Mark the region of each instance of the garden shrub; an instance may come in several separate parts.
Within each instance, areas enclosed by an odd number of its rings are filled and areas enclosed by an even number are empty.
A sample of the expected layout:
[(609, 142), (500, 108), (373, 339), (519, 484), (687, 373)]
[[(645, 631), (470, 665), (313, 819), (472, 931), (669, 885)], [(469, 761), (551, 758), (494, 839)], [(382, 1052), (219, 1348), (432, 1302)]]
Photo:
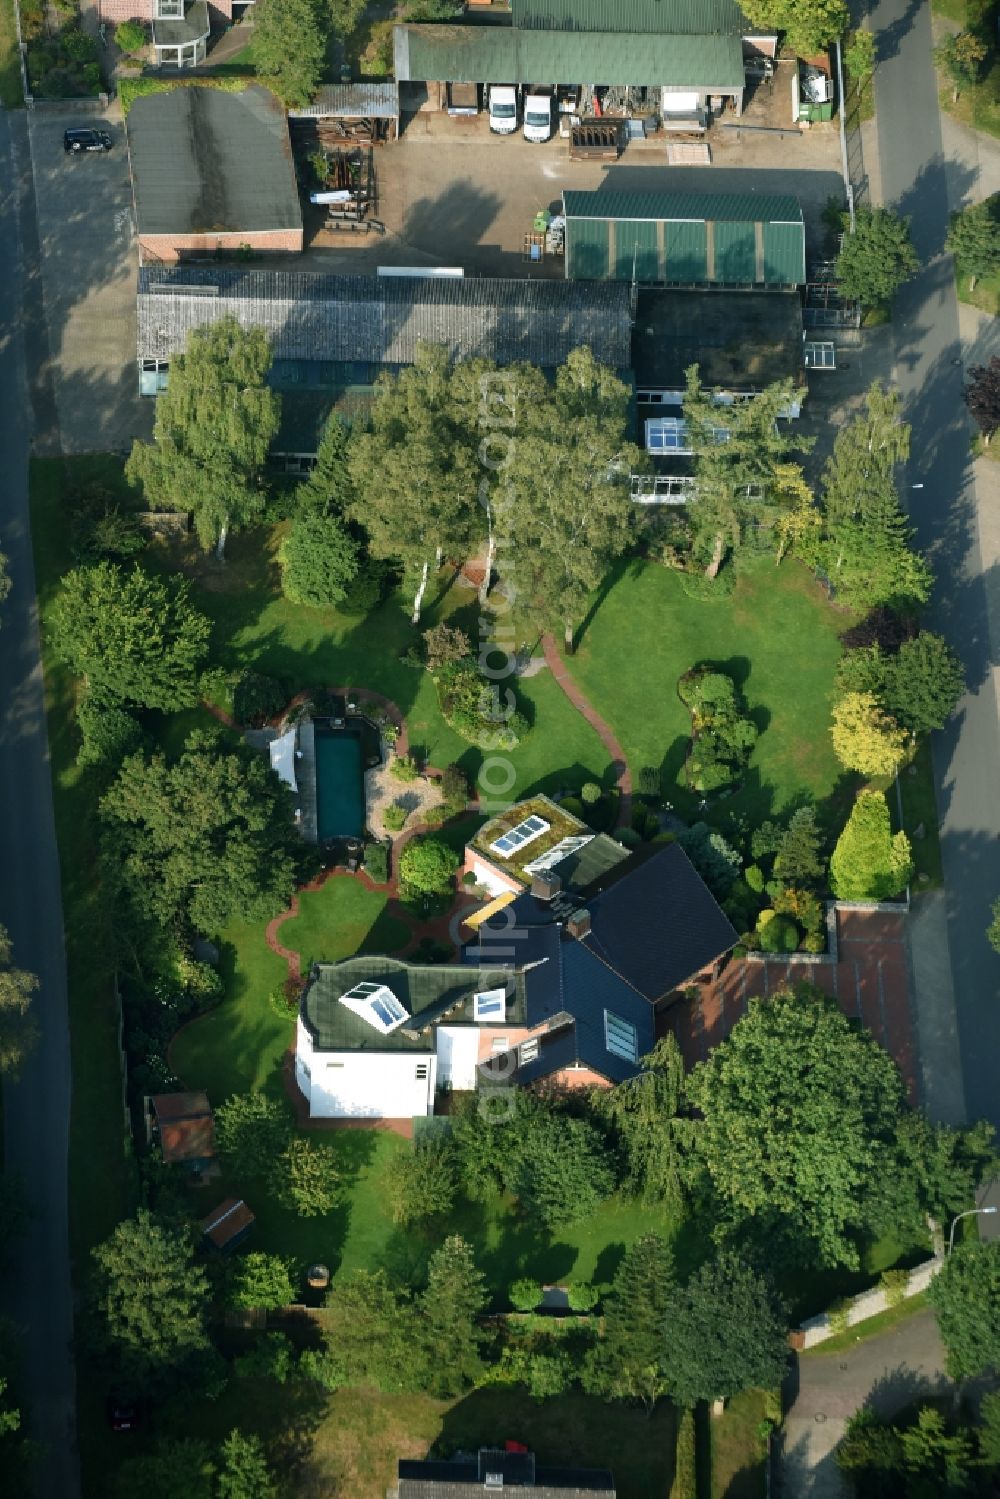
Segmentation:
[(538, 1282), (524, 1277), (512, 1283), (508, 1290), (508, 1296), (514, 1309), (522, 1312), (532, 1312), (540, 1303), (542, 1298), (542, 1288)]
[(745, 716), (732, 679), (722, 673), (696, 669), (682, 677), (678, 686), (679, 695), (692, 715), (692, 746), (686, 765), (686, 777), (690, 786), (697, 791), (706, 792), (731, 784), (745, 767), (758, 737), (756, 726)]
[(117, 770), (124, 758), (141, 747), (143, 736), (139, 721), (119, 704), (99, 694), (90, 693), (80, 701), (77, 710), (77, 721), (81, 734), (81, 743), (77, 756), (79, 766), (106, 766)]
[(798, 949), (800, 938), (799, 929), (789, 917), (780, 915), (772, 909), (766, 909), (760, 913), (757, 926), (757, 933), (762, 951), (791, 953)]
[(698, 822), (678, 833), (677, 840), (709, 888), (717, 898), (724, 898), (729, 892), (740, 871), (740, 858), (736, 851), (719, 832), (712, 830), (705, 822)]
[(260, 727), (280, 713), (287, 701), (287, 694), (284, 684), (275, 678), (247, 669), (234, 678), (232, 690), (233, 716), (239, 724), (251, 727)]
[(639, 795), (649, 798), (659, 798), (662, 792), (662, 780), (660, 771), (654, 766), (643, 766), (638, 769), (637, 780), (637, 790)]
[(587, 806), (591, 806), (600, 801), (602, 793), (601, 787), (596, 782), (587, 782), (582, 786), (580, 794), (582, 802)]
[(573, 1312), (584, 1313), (594, 1310), (601, 1296), (596, 1286), (590, 1283), (573, 1283), (568, 1286), (567, 1290), (569, 1307)]
[(303, 980), (289, 976), (273, 989), (270, 996), (271, 1007), (283, 1019), (290, 1020), (297, 1017), (301, 995), (304, 987)]
[(388, 850), (382, 842), (372, 841), (366, 845), (364, 857), (364, 868), (370, 879), (377, 884), (387, 883), (389, 871), (389, 861)]
[(95, 95), (101, 90), (98, 43), (76, 23), (63, 27), (51, 37), (38, 36), (28, 44), (27, 65), (31, 92), (39, 98), (63, 99)]
[(408, 755), (402, 756), (397, 756), (393, 759), (390, 769), (392, 775), (397, 779), (406, 783), (411, 782), (418, 777), (419, 771), (412, 756)]
[(616, 837), (623, 847), (628, 848), (636, 848), (642, 841), (641, 835), (632, 827), (625, 827), (617, 830)]
[(368, 615), (379, 606), (392, 578), (391, 569), (384, 563), (372, 558), (366, 558), (360, 562), (357, 573), (347, 588), (345, 598), (339, 606), (341, 612), (350, 615)]
[(316, 609), (340, 606), (346, 601), (359, 571), (360, 546), (344, 522), (336, 515), (309, 514), (295, 517), (281, 543), (279, 550), (282, 593), (292, 602)]
[(670, 1499), (698, 1499), (696, 1456), (696, 1444), (694, 1411), (686, 1407), (681, 1413), (676, 1438), (674, 1479), (670, 1492)]
[(142, 51), (147, 46), (148, 36), (146, 28), (138, 20), (128, 20), (121, 23), (115, 28), (114, 37), (115, 43), (121, 52), (127, 56), (131, 56)]
[(443, 623), (424, 630), (423, 641), (427, 668), (433, 673), (447, 666), (471, 659), (472, 643), (467, 633), (459, 628)]
[(397, 832), (401, 831), (406, 822), (409, 815), (407, 809), (398, 802), (394, 802), (382, 810), (382, 820), (384, 828), (389, 832)]
[(490, 750), (512, 750), (521, 742), (528, 730), (528, 721), (518, 709), (511, 712), (501, 705), (500, 688), (481, 673), (476, 661), (467, 659), (446, 665), (434, 674), (442, 713), (449, 726), (464, 739), (480, 748)]
[(851, 1298), (844, 1298), (835, 1302), (828, 1310), (827, 1316), (830, 1329), (834, 1336), (838, 1336), (846, 1332), (849, 1325), (848, 1317), (852, 1304)]
[(891, 1269), (883, 1272), (880, 1278), (880, 1287), (885, 1294), (887, 1307), (892, 1308), (897, 1306), (904, 1300), (910, 1277), (910, 1272), (905, 1269)]
[(560, 805), (565, 812), (569, 815), (577, 818), (584, 819), (585, 811), (582, 800), (576, 796), (569, 796), (562, 799)]
[(745, 869), (743, 878), (750, 890), (758, 894), (763, 892), (764, 888), (764, 875), (759, 865), (753, 864)]
[(409, 895), (434, 895), (445, 894), (451, 890), (459, 861), (458, 856), (445, 842), (432, 837), (417, 837), (407, 843), (400, 858), (399, 867), (399, 881)]
[(467, 777), (458, 765), (450, 764), (444, 768), (440, 780), (440, 788), (443, 800), (450, 816), (465, 810), (469, 799), (469, 786)]

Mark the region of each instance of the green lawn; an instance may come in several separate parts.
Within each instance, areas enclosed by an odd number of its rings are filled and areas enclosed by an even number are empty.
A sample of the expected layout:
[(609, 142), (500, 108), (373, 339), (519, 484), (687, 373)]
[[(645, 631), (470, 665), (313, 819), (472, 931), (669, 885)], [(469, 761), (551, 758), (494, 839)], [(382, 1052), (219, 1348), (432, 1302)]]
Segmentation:
[(927, 1305), (926, 1294), (922, 1292), (848, 1329), (805, 1352), (799, 1357), (818, 1358), (840, 1353), (873, 1336), (889, 1330), (904, 1321)]
[(771, 1403), (765, 1391), (753, 1389), (742, 1393), (729, 1400), (721, 1416), (709, 1416), (710, 1488), (712, 1499), (763, 1499), (768, 1490), (766, 1484), (767, 1441), (759, 1429)]
[(748, 813), (752, 824), (803, 801), (825, 802), (845, 778), (833, 752), (829, 730), (835, 664), (841, 651), (838, 635), (853, 617), (831, 606), (806, 570), (792, 561), (776, 568), (772, 560), (761, 559), (738, 575), (732, 593), (704, 601), (685, 592), (681, 575), (658, 565), (632, 560), (618, 567), (570, 665), (573, 675), (621, 740), (634, 774), (645, 764), (662, 768), (668, 797), (684, 811), (690, 811), (694, 800), (679, 782), (690, 735), (690, 716), (677, 694), (677, 679), (694, 664), (705, 660), (734, 675), (761, 732), (743, 788), (724, 800), (725, 812)]
[[(903, 811), (902, 826), (911, 839), (915, 871), (913, 886), (915, 892), (938, 888), (943, 882), (931, 747), (925, 738), (919, 745), (911, 767), (904, 768), (899, 777), (899, 788)], [(895, 788), (891, 786), (887, 793), (894, 829), (899, 825), (898, 805)], [(918, 839), (912, 835), (923, 824), (924, 836)], [(910, 775), (911, 768), (917, 773)]]
[(956, 272), (956, 283), (958, 299), (996, 316), (1000, 316), (1000, 271), (992, 275), (978, 278), (974, 287), (970, 285), (971, 277)]
[(944, 85), (939, 92), (940, 107), (971, 128), (1000, 137), (1000, 48), (997, 43), (997, 22), (1000, 9), (996, 0), (932, 0), (933, 10), (964, 28), (975, 31), (990, 48), (980, 79), (974, 85), (963, 87), (957, 101), (953, 99), (953, 89), (943, 72), (939, 74)]

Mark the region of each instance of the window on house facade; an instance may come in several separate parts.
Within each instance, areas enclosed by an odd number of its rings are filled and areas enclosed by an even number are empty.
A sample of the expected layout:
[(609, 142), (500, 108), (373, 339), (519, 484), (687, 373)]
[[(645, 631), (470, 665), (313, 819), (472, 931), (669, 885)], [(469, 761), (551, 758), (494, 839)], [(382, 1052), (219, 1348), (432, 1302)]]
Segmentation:
[(519, 1050), (519, 1060), (522, 1065), (529, 1063), (537, 1058), (539, 1050), (539, 1042), (537, 1038), (530, 1038), (520, 1043)]
[(428, 1065), (426, 1062), (416, 1063), (415, 1072), (415, 1076), (416, 1080), (426, 1080), (428, 1076)]
[(140, 395), (145, 396), (156, 396), (161, 393), (167, 388), (168, 372), (168, 362), (164, 360), (150, 359), (143, 359), (141, 363), (140, 376)]
[(605, 1009), (604, 1015), (606, 1048), (609, 1053), (622, 1059), (634, 1063), (638, 1061), (637, 1034), (635, 1025)]
[(154, 19), (164, 20), (175, 19), (183, 19), (184, 13), (184, 0), (155, 0), (155, 10)]
[(492, 1040), (491, 1050), (494, 1055), (502, 1053), (508, 1050), (509, 1046), (509, 1041), (507, 1036), (495, 1036)]

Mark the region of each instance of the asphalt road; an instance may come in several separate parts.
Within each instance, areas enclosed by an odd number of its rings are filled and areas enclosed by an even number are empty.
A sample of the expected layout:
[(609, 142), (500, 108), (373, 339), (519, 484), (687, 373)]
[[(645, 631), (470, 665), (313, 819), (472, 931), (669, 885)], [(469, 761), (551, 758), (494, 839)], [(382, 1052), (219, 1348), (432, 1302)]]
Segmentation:
[(879, 39), (879, 63), (875, 78), (883, 201), (911, 217), (913, 238), (922, 263), (920, 274), (897, 297), (893, 328), (897, 354), (897, 377), (913, 432), (907, 496), (919, 543), (931, 554), (938, 581), (930, 622), (947, 636), (966, 664), (970, 688), (953, 723), (933, 743), (946, 891), (947, 931), (967, 1118), (987, 1117), (1000, 1127), (1000, 1089), (996, 1074), (1000, 1045), (1000, 962), (984, 940), (992, 902), (1000, 893), (1000, 715), (998, 711), (997, 666), (1000, 661), (1000, 570), (993, 561), (984, 567), (976, 489), (969, 449), (970, 430), (964, 406), (958, 315), (951, 260), (943, 252), (950, 206), (974, 189), (974, 174), (945, 159), (932, 58), (930, 7), (922, 0), (878, 0), (871, 10), (871, 24)]
[[(24, 114), (0, 114), (0, 536), (0, 549), (8, 556), (12, 590), (0, 613), (0, 825), (4, 842), (0, 870), (0, 918), (13, 940), (15, 961), (41, 979), (35, 1006), (42, 1039), (16, 1084), (6, 1081), (3, 1090), (6, 1165), (23, 1173), (36, 1215), (12, 1268), (2, 1280), (4, 1310), (23, 1331), (23, 1348), (31, 1435), (38, 1441), (37, 1490), (42, 1499), (77, 1499), (79, 1483), (75, 1436), (72, 1311), (67, 1209), (67, 1164), (71, 1086), (69, 1033), (58, 853), (55, 836), (29, 518), (27, 474), (30, 429), (45, 429), (53, 413), (46, 398), (45, 340), (31, 209), (31, 180)], [(40, 400), (33, 413), (25, 360), (29, 348)]]

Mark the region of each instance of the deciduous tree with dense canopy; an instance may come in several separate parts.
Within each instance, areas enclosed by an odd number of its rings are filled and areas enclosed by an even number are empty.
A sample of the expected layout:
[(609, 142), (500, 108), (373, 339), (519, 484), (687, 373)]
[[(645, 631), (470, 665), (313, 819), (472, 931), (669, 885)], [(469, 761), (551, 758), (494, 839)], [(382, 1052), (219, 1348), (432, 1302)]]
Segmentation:
[(835, 895), (842, 900), (886, 900), (901, 893), (912, 874), (911, 846), (905, 832), (892, 833), (889, 812), (885, 797), (880, 791), (865, 789), (860, 792), (853, 806), (850, 817), (837, 842), (830, 863), (831, 886)]
[(266, 919), (289, 904), (304, 849), (292, 822), (290, 795), (258, 755), (226, 751), (220, 736), (208, 730), (191, 733), (178, 760), (172, 764), (159, 752), (150, 761), (137, 754), (128, 760), (100, 803), (105, 871), (125, 907), (164, 926), (183, 925), (203, 933), (216, 933), (237, 913), (243, 920)]
[(905, 754), (908, 740), (905, 731), (880, 705), (875, 695), (869, 692), (852, 692), (847, 694), (833, 707), (831, 732), (835, 754), (845, 767), (866, 776), (890, 776), (897, 770)]
[(946, 1351), (948, 1373), (957, 1381), (1000, 1372), (1000, 1241), (990, 1240), (958, 1245), (947, 1257), (941, 1270), (931, 1283), (927, 1296), (935, 1308), (939, 1328)]
[(733, 1253), (724, 1252), (695, 1271), (685, 1286), (675, 1289), (664, 1307), (662, 1357), (671, 1396), (680, 1406), (691, 1407), (702, 1401), (730, 1397), (750, 1387), (771, 1388), (781, 1385), (788, 1361), (787, 1320), (784, 1307), (761, 1274)]
[[(971, 415), (976, 422), (983, 437), (984, 444), (988, 446), (993, 435), (1000, 426), (1000, 357), (994, 355), (986, 365), (972, 367), (969, 372), (969, 380), (965, 390), (965, 399)], [(996, 231), (1000, 237), (1000, 228)]]
[(13, 946), (6, 928), (0, 925), (0, 1074), (15, 1078), (23, 1061), (39, 1040), (39, 1030), (32, 1012), (33, 997), (39, 986), (38, 978), (30, 972), (15, 967), (12, 961)]
[(845, 233), (836, 264), (836, 278), (844, 297), (867, 308), (890, 301), (902, 285), (916, 274), (919, 263), (910, 235), (908, 222), (888, 208), (861, 206), (856, 210), (854, 231)]
[(755, 27), (779, 30), (785, 33), (787, 43), (801, 55), (813, 56), (824, 50), (843, 33), (848, 23), (848, 10), (845, 0), (744, 0), (743, 9)]
[(209, 1347), (205, 1324), (209, 1288), (204, 1268), (196, 1261), (191, 1236), (186, 1230), (156, 1219), (147, 1209), (140, 1209), (135, 1217), (119, 1224), (109, 1238), (91, 1251), (95, 1267), (92, 1278), (91, 1301), (96, 1342), (112, 1354), (118, 1366), (129, 1376), (145, 1383), (166, 1381), (177, 1375), (185, 1361)]
[(198, 674), (206, 659), (211, 628), (208, 619), (191, 605), (187, 581), (174, 577), (158, 578), (136, 565), (128, 570), (114, 563), (101, 562), (92, 566), (76, 568), (65, 575), (49, 615), (49, 630), (54, 653), (99, 696), (169, 711), (193, 705), (198, 699)]
[[(221, 560), (229, 530), (244, 528), (262, 515), (266, 498), (260, 475), (280, 420), (280, 397), (265, 384), (271, 361), (271, 347), (262, 328), (242, 329), (235, 318), (229, 317), (190, 333), (185, 354), (172, 357), (167, 388), (157, 399), (153, 443), (135, 442), (125, 470), (131, 482), (142, 485), (151, 509), (193, 511), (198, 538), (206, 549), (215, 545)], [(259, 17), (255, 17), (255, 48), (259, 45)]]
[(330, 29), (329, 7), (320, 0), (259, 0), (260, 9), (254, 11), (253, 46), (256, 71), (271, 84), (285, 105), (303, 105), (310, 102), (322, 78)]
[(279, 1309), (288, 1305), (294, 1300), (293, 1266), (290, 1260), (260, 1251), (252, 1251), (231, 1261), (226, 1286), (226, 1301), (229, 1306), (240, 1309)]
[(961, 211), (952, 214), (946, 240), (946, 247), (952, 254), (961, 273), (969, 276), (971, 290), (979, 277), (989, 275), (1000, 268), (1000, 194), (996, 194), (987, 200), (970, 205)]
[(854, 1234), (866, 1221), (866, 1192), (894, 1133), (903, 1103), (903, 1088), (895, 1063), (867, 1031), (854, 1031), (834, 1001), (805, 987), (764, 1000), (751, 1000), (748, 1013), (707, 1059), (693, 1070), (686, 1085), (690, 1101), (703, 1116), (694, 1129), (695, 1144), (730, 1222), (782, 1225), (803, 1258), (829, 1266), (859, 1264)]
[(420, 837), (407, 842), (400, 858), (399, 879), (406, 892), (415, 895), (439, 895), (451, 889), (458, 864), (458, 856), (442, 839), (431, 837)]

